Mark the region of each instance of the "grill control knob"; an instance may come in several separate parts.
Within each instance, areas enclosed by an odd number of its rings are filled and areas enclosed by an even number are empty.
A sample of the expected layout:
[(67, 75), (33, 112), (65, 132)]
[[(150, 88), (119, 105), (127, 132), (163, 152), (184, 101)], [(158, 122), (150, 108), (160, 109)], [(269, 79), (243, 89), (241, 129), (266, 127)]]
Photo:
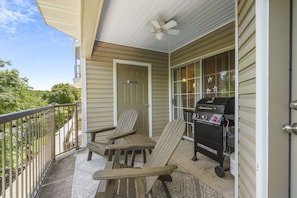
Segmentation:
[(203, 115), (200, 117), (204, 120), (207, 120), (207, 115)]
[(193, 118), (199, 118), (199, 114), (197, 113), (193, 113)]

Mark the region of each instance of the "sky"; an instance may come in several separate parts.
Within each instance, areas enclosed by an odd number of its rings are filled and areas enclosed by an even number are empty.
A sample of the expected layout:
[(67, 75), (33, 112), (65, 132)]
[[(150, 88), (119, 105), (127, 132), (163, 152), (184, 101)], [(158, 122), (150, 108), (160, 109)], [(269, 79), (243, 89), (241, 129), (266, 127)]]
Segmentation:
[(72, 45), (73, 39), (65, 34), (45, 24), (37, 7), (34, 0), (0, 0), (0, 59), (4, 61), (11, 61), (12, 66), (7, 66), (3, 69), (18, 69), (20, 77), (28, 79), (28, 84), (35, 90), (50, 90), (53, 85), (61, 83), (73, 83), (74, 71), (74, 55)]

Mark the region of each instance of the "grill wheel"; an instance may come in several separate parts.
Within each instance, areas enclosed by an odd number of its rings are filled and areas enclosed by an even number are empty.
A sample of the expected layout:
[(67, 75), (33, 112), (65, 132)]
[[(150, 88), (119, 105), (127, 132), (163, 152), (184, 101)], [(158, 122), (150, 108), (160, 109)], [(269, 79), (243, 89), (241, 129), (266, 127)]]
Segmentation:
[(222, 168), (224, 167), (218, 166), (215, 167), (215, 172), (218, 177), (223, 178), (225, 175), (225, 170)]

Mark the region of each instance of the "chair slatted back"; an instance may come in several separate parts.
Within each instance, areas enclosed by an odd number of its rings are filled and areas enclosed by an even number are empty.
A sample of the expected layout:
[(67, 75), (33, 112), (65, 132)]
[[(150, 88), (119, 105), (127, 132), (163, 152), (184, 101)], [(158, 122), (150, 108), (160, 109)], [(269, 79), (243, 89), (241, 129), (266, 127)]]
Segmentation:
[[(184, 133), (186, 125), (185, 126), (185, 121), (181, 119), (177, 119), (168, 123), (164, 129), (155, 146), (146, 164), (145, 163), (145, 167), (161, 167), (166, 165), (171, 157), (182, 137)], [(152, 176), (154, 177), (146, 177), (145, 186), (146, 184), (146, 194), (147, 194), (151, 191), (152, 187), (158, 178), (157, 176)]]
[(138, 114), (138, 112), (134, 109), (128, 109), (123, 112), (118, 120), (117, 126), (114, 132), (114, 134), (119, 134), (119, 133), (132, 131), (134, 127), (137, 120)]

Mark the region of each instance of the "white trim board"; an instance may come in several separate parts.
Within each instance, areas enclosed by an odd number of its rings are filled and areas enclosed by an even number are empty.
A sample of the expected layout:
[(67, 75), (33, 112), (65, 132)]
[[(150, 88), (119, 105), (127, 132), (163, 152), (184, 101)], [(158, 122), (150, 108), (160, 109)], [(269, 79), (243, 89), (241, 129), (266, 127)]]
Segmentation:
[(269, 97), (269, 58), (268, 53), (269, 55), (269, 0), (256, 0), (256, 54), (256, 95), (256, 136), (256, 197), (267, 198), (268, 196), (268, 155), (268, 119), (265, 119), (268, 117), (269, 109), (268, 105)]

